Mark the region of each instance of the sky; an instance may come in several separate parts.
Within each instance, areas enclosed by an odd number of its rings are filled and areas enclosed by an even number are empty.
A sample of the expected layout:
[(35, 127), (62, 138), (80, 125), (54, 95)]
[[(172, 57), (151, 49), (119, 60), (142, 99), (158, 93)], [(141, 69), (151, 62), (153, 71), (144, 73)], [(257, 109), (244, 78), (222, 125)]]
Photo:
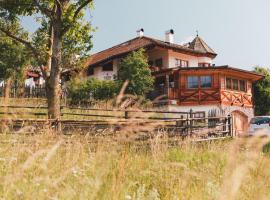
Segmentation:
[[(257, 65), (270, 67), (270, 0), (94, 0), (95, 7), (86, 18), (98, 29), (93, 34), (93, 48), (92, 53), (100, 51), (136, 37), (136, 29), (144, 28), (146, 36), (153, 37), (159, 39), (165, 39), (165, 30), (174, 29), (175, 33), (175, 42), (180, 44), (181, 42), (186, 41), (192, 37), (196, 36), (196, 30), (199, 30), (199, 36), (204, 39), (207, 44), (219, 54), (213, 62), (217, 65), (229, 65), (240, 68), (250, 70)], [(24, 26), (29, 30), (33, 30), (36, 26), (34, 20), (30, 18), (23, 19)]]

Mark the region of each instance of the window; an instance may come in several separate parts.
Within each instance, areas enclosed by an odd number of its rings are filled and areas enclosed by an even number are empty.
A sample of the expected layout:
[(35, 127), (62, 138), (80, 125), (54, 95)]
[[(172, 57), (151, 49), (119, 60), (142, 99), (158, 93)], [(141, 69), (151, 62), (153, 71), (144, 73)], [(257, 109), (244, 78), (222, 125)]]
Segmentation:
[(246, 90), (246, 81), (240, 80), (239, 83), (239, 87), (240, 91), (241, 91), (245, 92)]
[(226, 78), (226, 89), (232, 89), (231, 78)]
[(193, 114), (193, 118), (201, 118), (199, 119), (194, 121), (195, 124), (193, 125), (199, 125), (199, 123), (201, 123), (205, 122), (205, 112), (197, 112)]
[(91, 76), (94, 75), (94, 68), (92, 67), (88, 67), (87, 72), (87, 76)]
[(239, 89), (238, 86), (238, 80), (236, 79), (232, 79), (232, 82), (233, 90), (238, 90)]
[(211, 88), (212, 86), (212, 76), (208, 75), (206, 76), (188, 76), (187, 85), (188, 83), (188, 88), (192, 89), (199, 88), (199, 87), (202, 88)]
[(163, 67), (163, 62), (162, 58), (155, 60), (155, 65), (158, 67)]
[(212, 77), (210, 76), (201, 76), (200, 79), (201, 83), (200, 81), (201, 84), (200, 84), (202, 88), (208, 88), (212, 87)]
[(113, 63), (111, 62), (109, 63), (108, 63), (102, 66), (102, 70), (105, 71), (113, 71)]
[(235, 90), (245, 92), (247, 91), (247, 82), (245, 80), (241, 80), (230, 78), (227, 77), (226, 80), (226, 89), (231, 90)]
[(175, 66), (178, 67), (188, 67), (188, 61), (179, 59), (175, 59)]
[(200, 87), (199, 86), (199, 77), (197, 76), (188, 76), (188, 88), (192, 89)]
[(107, 73), (104, 77), (104, 80), (112, 80), (112, 76), (108, 74)]
[(205, 112), (197, 112), (193, 114), (193, 117), (196, 118), (205, 118)]
[(150, 60), (149, 62), (148, 60), (148, 65), (151, 66), (153, 66), (154, 62)]
[(174, 77), (175, 76), (171, 75), (169, 77), (169, 86), (170, 88), (174, 88)]
[(199, 63), (198, 66), (201, 67), (210, 67), (210, 63)]

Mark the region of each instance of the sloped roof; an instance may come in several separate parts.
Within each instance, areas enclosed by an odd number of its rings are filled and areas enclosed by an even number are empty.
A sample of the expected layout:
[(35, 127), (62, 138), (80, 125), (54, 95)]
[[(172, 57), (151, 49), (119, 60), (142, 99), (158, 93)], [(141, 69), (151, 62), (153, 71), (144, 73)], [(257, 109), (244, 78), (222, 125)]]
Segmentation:
[(216, 54), (213, 49), (212, 49), (207, 45), (203, 39), (198, 36), (190, 43), (189, 43), (188, 47), (191, 49), (195, 50), (196, 51), (200, 51), (205, 53)]
[(202, 70), (203, 72), (210, 71), (218, 71), (223, 73), (227, 73), (232, 72), (237, 75), (244, 77), (253, 81), (257, 81), (263, 78), (264, 77), (262, 74), (255, 72), (242, 69), (234, 67), (227, 65), (223, 65), (223, 66), (205, 67), (183, 67), (171, 68), (161, 69), (160, 71), (154, 72), (152, 73), (155, 74), (159, 74), (166, 73), (172, 71), (184, 71), (188, 72), (191, 71), (190, 73), (194, 73), (192, 71), (198, 71)]
[[(206, 51), (203, 49), (194, 49), (189, 47), (167, 42), (160, 40), (144, 36), (142, 37), (137, 37), (133, 39), (115, 46), (105, 50), (92, 55), (86, 62), (86, 66), (92, 66), (98, 64), (102, 62), (105, 62), (116, 57), (119, 57), (133, 51), (143, 48), (159, 46), (160, 47), (169, 49), (173, 49), (186, 53), (197, 55), (199, 56), (216, 57), (217, 55), (214, 51), (210, 52)], [(211, 47), (209, 47), (205, 44), (209, 49)]]

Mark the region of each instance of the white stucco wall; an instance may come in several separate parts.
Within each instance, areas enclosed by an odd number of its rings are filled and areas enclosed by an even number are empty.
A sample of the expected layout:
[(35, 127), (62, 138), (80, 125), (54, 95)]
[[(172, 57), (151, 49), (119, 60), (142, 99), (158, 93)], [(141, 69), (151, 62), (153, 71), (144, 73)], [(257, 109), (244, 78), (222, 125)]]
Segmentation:
[(213, 60), (212, 58), (206, 57), (199, 57), (185, 54), (177, 52), (176, 52), (169, 50), (168, 56), (169, 62), (168, 60), (169, 65), (168, 63), (169, 68), (172, 68), (176, 67), (175, 64), (175, 59), (179, 59), (188, 61), (189, 63), (189, 67), (198, 67), (199, 63), (208, 63), (212, 64)]
[(182, 112), (190, 112), (190, 110), (191, 108), (193, 112), (205, 112), (205, 115), (207, 118), (209, 111), (214, 110), (216, 110), (218, 116), (219, 114), (224, 115), (226, 116), (231, 114), (232, 112), (237, 111), (244, 113), (248, 118), (248, 120), (249, 122), (251, 118), (254, 117), (254, 109), (252, 108), (246, 108), (238, 106), (234, 106), (218, 105), (207, 105), (189, 106), (183, 106), (171, 105), (167, 105), (165, 109), (169, 110), (167, 111)]
[(151, 50), (147, 52), (148, 54), (148, 59), (149, 61), (153, 61), (153, 62), (158, 59), (162, 58), (163, 62), (163, 68), (167, 68), (169, 66), (168, 51), (166, 50), (156, 49), (152, 49), (154, 50)]
[[(104, 71), (102, 70), (102, 66), (98, 66), (94, 68), (94, 75), (89, 76), (89, 77), (94, 78), (96, 78), (100, 80), (113, 80), (116, 75), (117, 75), (118, 67), (118, 61), (116, 58), (113, 62), (113, 71)], [(109, 79), (106, 78), (111, 78)]]

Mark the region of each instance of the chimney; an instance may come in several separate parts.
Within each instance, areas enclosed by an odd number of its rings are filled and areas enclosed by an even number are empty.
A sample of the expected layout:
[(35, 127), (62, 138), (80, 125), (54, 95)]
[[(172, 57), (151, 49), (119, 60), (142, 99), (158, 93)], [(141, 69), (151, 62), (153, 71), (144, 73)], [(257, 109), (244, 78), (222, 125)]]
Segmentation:
[(138, 30), (137, 31), (137, 36), (139, 37), (143, 37), (144, 35), (144, 29), (142, 28)]
[(165, 41), (168, 43), (174, 43), (174, 31), (175, 30), (171, 29), (165, 32)]

